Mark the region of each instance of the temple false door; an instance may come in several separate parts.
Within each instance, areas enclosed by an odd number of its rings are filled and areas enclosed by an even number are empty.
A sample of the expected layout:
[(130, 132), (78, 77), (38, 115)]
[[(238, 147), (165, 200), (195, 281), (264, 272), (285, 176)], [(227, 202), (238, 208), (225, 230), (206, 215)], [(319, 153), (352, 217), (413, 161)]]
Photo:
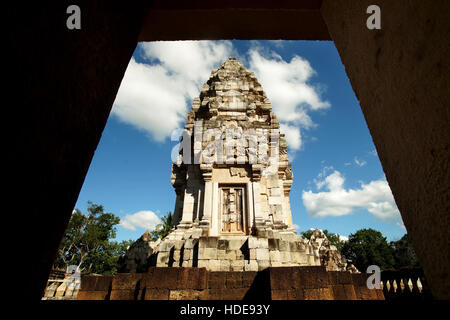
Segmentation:
[(220, 229), (222, 234), (246, 234), (247, 224), (245, 186), (220, 186), (220, 220), (221, 224)]

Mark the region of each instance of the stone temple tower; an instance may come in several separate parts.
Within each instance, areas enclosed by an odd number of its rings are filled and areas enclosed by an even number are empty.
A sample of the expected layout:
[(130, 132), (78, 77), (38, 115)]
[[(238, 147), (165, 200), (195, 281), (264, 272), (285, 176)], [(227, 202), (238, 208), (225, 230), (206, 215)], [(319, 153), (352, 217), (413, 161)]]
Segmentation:
[(210, 79), (203, 85), (199, 98), (193, 100), (192, 110), (188, 112), (187, 119), (179, 150), (172, 155), (173, 161), (171, 181), (177, 195), (174, 211), (174, 228), (167, 237), (156, 242), (150, 242), (148, 232), (129, 250), (123, 261), (122, 270), (128, 272), (142, 271), (146, 266), (169, 267), (205, 267), (212, 271), (257, 271), (272, 266), (312, 266), (325, 265), (332, 270), (343, 270), (346, 266), (345, 260), (318, 229), (309, 241), (299, 236), (293, 228), (289, 196), (294, 177), (288, 159), (286, 138), (280, 132), (280, 127), (269, 100), (255, 76), (233, 57), (211, 73)]
[(199, 98), (194, 99), (192, 109), (188, 114), (184, 135), (185, 143), (181, 143), (182, 149), (177, 162), (172, 166), (172, 182), (177, 194), (177, 199), (174, 214), (177, 228), (180, 232), (195, 229), (201, 230), (203, 236), (245, 236), (252, 235), (268, 238), (279, 232), (293, 235), (289, 196), (293, 176), (288, 161), (286, 140), (279, 130), (279, 124), (268, 99), (254, 75), (235, 59), (231, 58), (222, 64), (217, 70), (213, 71), (210, 78), (203, 87)]

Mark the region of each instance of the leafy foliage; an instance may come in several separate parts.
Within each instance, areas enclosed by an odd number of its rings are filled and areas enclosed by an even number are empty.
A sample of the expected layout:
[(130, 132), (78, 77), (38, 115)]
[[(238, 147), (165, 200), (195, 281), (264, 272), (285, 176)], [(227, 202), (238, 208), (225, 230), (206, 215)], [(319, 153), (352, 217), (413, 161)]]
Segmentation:
[(419, 263), (414, 250), (410, 241), (406, 233), (400, 240), (389, 242), (392, 249), (394, 257), (394, 265), (395, 269), (406, 268), (415, 268), (420, 267)]
[(378, 265), (382, 270), (391, 268), (394, 266), (395, 262), (392, 249), (387, 242), (386, 238), (378, 231), (368, 228), (370, 229), (362, 229), (357, 231), (353, 234), (349, 234), (349, 240), (342, 245), (342, 252), (349, 262), (355, 265), (357, 269), (364, 273), (369, 265)]
[(103, 206), (88, 202), (89, 206), (86, 215), (79, 210), (75, 210), (70, 220), (58, 250), (58, 255), (54, 264), (54, 268), (60, 268), (64, 269), (70, 265), (78, 265), (83, 273), (114, 274), (116, 271), (116, 263), (119, 256), (125, 252), (126, 248), (130, 245), (130, 241), (115, 242), (109, 240), (116, 237), (116, 225), (120, 222), (120, 218), (112, 213), (105, 213)]
[(155, 229), (151, 232), (152, 235), (154, 240), (157, 240), (158, 238), (162, 239), (167, 236), (171, 229), (173, 228), (174, 224), (173, 213), (168, 211), (167, 215), (161, 218), (162, 222), (160, 224), (156, 225)]
[(308, 239), (308, 241), (311, 237), (313, 233), (313, 230), (310, 229), (310, 230), (300, 232), (300, 233), (302, 237)]

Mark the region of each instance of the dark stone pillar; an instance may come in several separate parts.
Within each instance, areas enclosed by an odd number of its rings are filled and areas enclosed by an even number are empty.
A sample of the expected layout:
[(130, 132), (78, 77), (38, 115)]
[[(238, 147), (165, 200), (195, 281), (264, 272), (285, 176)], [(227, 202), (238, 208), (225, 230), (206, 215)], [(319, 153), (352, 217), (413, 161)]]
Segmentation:
[(7, 47), (11, 56), (5, 63), (7, 71), (4, 75), (10, 86), (5, 92), (11, 104), (6, 107), (7, 140), (7, 158), (9, 165), (4, 183), (8, 186), (7, 201), (13, 204), (13, 211), (8, 213), (13, 219), (13, 227), (24, 241), (11, 247), (15, 262), (10, 267), (22, 269), (14, 286), (27, 298), (40, 299), (60, 241), (70, 217), (126, 68), (136, 46), (144, 11), (137, 6), (126, 8), (115, 6), (109, 1), (88, 1), (74, 1), (81, 9), (81, 30), (69, 30), (66, 26), (67, 15), (66, 10), (72, 2), (65, 1), (18, 4), (4, 8), (7, 30)]
[[(450, 2), (446, 0), (426, 1), (354, 0), (325, 0), (322, 5), (321, 12), (341, 57), (354, 90), (358, 98), (391, 189), (433, 294), (437, 298), (450, 299), (449, 231), (450, 195), (449, 150), (450, 138), (449, 125), (450, 113), (449, 66)], [(367, 7), (375, 3), (381, 7), (381, 30), (370, 30), (366, 27)]]

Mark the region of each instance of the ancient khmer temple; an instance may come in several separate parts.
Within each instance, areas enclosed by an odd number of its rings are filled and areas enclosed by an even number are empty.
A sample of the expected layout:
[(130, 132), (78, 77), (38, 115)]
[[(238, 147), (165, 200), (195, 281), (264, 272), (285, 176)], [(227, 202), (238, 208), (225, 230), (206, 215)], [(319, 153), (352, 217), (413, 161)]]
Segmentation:
[(121, 272), (144, 272), (149, 266), (164, 267), (203, 267), (211, 271), (259, 271), (269, 267), (290, 266), (325, 266), (327, 270), (344, 271), (349, 269), (345, 260), (321, 231), (315, 230), (310, 239), (301, 238), (293, 227), (289, 195), (294, 180), (289, 161), (285, 136), (280, 131), (280, 126), (269, 100), (255, 75), (234, 58), (230, 58), (214, 71), (203, 86), (199, 97), (193, 100), (192, 108), (188, 113), (184, 130), (178, 149), (174, 152), (171, 179), (176, 195), (174, 210), (174, 227), (165, 239), (154, 241), (148, 231), (131, 247), (121, 261)]

